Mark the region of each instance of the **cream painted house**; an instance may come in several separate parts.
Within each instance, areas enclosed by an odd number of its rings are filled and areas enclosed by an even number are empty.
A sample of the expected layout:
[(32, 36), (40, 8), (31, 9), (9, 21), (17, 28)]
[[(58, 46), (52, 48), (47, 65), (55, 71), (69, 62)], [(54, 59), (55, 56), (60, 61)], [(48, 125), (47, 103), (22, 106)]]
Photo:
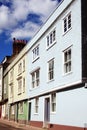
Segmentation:
[[(19, 45), (20, 48), (21, 47), (21, 42), (22, 42), (22, 43), (24, 47), (25, 42), (24, 40), (22, 41), (20, 41), (13, 39), (15, 40), (13, 45), (15, 49), (13, 49), (13, 54), (17, 52), (18, 52), (18, 53), (14, 59), (13, 57), (13, 61), (12, 58), (13, 56), (14, 58), (14, 54), (11, 58), (11, 62), (12, 61), (6, 68), (3, 73), (3, 77), (4, 77), (5, 81), (3, 80), (3, 81), (6, 85), (5, 86), (7, 87), (3, 87), (7, 89), (8, 87), (8, 101), (7, 106), (8, 118), (9, 120), (13, 120), (20, 121), (20, 118), (22, 117), (25, 122), (26, 119), (24, 118), (27, 118), (26, 114), (28, 113), (24, 113), (24, 109), (26, 109), (27, 101), (27, 92), (25, 86), (26, 82), (25, 78), (26, 72), (26, 57), (25, 53), (26, 51), (25, 47), (20, 53), (20, 49), (18, 51), (18, 47)], [(15, 45), (19, 44), (18, 45), (18, 46), (17, 46)], [(6, 83), (4, 82), (6, 81), (7, 81)], [(17, 44), (14, 44), (16, 43), (17, 43)], [(20, 116), (21, 114), (21, 117)]]

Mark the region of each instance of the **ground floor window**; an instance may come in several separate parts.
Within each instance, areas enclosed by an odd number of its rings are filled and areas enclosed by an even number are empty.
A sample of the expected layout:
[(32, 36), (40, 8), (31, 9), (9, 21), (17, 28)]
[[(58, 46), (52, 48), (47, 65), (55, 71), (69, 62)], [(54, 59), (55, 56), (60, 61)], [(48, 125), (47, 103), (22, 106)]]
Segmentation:
[(51, 110), (52, 112), (56, 112), (56, 93), (52, 93), (51, 96)]
[(19, 105), (19, 114), (23, 114), (23, 102), (20, 102)]

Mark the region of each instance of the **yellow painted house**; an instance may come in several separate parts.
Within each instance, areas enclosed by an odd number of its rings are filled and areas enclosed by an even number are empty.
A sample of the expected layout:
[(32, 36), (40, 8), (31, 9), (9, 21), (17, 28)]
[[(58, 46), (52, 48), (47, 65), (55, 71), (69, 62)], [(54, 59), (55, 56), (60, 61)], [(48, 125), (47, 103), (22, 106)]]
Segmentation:
[[(27, 106), (27, 93), (25, 85), (26, 83), (26, 77), (25, 79), (26, 71), (26, 57), (25, 53), (26, 48), (24, 48), (16, 57), (6, 69), (4, 72), (4, 76), (7, 76), (8, 78), (8, 85), (7, 83), (8, 89), (8, 111), (7, 109), (8, 113), (8, 119), (11, 120), (18, 121), (22, 121), (24, 122), (26, 120), (27, 116), (27, 110), (25, 109), (29, 108)], [(15, 39), (15, 41), (20, 43), (20, 41), (16, 41)]]

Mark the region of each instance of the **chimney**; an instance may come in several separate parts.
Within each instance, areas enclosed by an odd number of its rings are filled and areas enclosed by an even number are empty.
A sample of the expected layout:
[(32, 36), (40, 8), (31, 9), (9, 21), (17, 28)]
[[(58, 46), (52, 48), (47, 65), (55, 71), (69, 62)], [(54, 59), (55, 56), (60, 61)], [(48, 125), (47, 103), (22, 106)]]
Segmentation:
[(26, 40), (21, 40), (13, 38), (13, 55), (16, 55), (17, 54), (23, 49), (27, 42)]

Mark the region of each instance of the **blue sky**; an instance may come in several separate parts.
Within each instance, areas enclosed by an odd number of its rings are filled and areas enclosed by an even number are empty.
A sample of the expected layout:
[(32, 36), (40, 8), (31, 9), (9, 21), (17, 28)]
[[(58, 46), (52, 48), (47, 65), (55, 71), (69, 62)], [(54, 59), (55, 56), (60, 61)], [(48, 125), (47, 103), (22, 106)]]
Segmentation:
[(14, 37), (17, 39), (25, 39), (29, 41), (35, 34), (38, 30), (44, 23), (49, 16), (58, 5), (58, 2), (62, 0), (0, 0), (0, 63), (6, 55), (11, 55), (12, 53), (12, 41)]

